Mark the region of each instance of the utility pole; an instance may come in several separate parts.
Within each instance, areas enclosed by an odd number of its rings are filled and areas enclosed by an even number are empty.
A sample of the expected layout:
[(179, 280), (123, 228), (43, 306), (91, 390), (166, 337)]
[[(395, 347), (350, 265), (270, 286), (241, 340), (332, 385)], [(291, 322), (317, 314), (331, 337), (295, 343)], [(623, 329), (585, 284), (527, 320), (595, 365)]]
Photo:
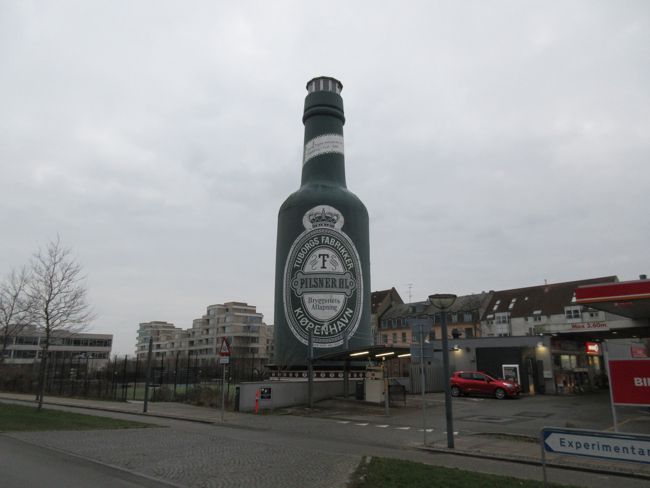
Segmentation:
[(422, 398), (422, 410), (423, 432), (423, 443), (426, 447), (426, 411), (425, 388), (425, 370), (424, 365), (423, 342), (424, 342), (423, 325), (421, 322), (419, 325), (420, 360), (421, 390)]

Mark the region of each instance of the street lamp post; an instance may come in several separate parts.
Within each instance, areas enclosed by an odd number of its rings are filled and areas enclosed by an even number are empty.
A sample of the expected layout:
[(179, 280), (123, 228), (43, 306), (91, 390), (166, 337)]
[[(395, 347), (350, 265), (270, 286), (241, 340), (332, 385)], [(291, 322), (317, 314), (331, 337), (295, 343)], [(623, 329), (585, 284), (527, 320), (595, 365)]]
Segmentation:
[(449, 350), (447, 332), (446, 314), (448, 309), (453, 305), (457, 297), (453, 294), (435, 294), (429, 296), (429, 300), (432, 305), (440, 310), (441, 316), (442, 351), (443, 363), (444, 386), (445, 400), (446, 423), (447, 433), (447, 442), (448, 448), (454, 448), (454, 443), (453, 420), (451, 398), (449, 362)]

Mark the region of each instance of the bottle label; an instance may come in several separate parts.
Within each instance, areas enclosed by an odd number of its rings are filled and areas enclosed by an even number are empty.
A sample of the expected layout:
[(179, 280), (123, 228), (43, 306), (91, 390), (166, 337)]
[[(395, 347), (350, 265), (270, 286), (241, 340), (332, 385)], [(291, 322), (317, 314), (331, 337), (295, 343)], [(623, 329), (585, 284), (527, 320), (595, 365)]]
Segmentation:
[(342, 214), (332, 206), (318, 205), (304, 214), (303, 223), (306, 230), (298, 236), (292, 245), (285, 265), (283, 299), (286, 318), (292, 333), (303, 344), (308, 345), (310, 330), (312, 334), (313, 346), (317, 348), (337, 347), (344, 344), (346, 337), (351, 338), (358, 327), (362, 311), (363, 282), (359, 255), (352, 241), (342, 230), (344, 219)]
[(344, 140), (342, 135), (338, 134), (325, 134), (312, 139), (305, 144), (303, 159), (303, 166), (311, 159), (317, 156), (328, 153), (337, 153), (344, 154)]

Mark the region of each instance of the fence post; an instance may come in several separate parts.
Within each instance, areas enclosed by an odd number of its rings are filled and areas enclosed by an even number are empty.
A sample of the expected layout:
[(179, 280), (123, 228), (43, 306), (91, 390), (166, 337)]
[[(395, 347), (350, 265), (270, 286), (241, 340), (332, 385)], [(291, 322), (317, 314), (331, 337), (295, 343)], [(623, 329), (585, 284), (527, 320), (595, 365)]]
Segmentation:
[(134, 375), (133, 388), (133, 400), (137, 399), (136, 398), (136, 393), (138, 378), (139, 355), (136, 351), (136, 359)]
[(175, 360), (174, 373), (174, 380), (173, 397), (175, 401), (176, 399), (177, 391), (177, 384), (178, 366), (180, 351), (177, 351)]
[(150, 336), (149, 341), (148, 353), (147, 360), (146, 374), (145, 385), (144, 398), (143, 413), (147, 413), (148, 405), (149, 384), (150, 378), (151, 365), (151, 361), (153, 342), (153, 336)]
[(128, 385), (126, 380), (127, 370), (127, 361), (128, 355), (125, 354), (123, 370), (122, 385), (122, 400), (126, 402), (127, 393), (127, 389)]

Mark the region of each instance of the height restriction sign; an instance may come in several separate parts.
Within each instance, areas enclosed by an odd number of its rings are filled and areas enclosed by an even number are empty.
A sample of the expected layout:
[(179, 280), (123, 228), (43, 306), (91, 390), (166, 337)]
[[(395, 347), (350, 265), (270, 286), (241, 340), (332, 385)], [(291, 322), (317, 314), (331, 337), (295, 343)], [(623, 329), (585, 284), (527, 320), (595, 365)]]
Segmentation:
[(223, 357), (226, 356), (230, 356), (231, 350), (230, 352), (230, 347), (225, 337), (222, 340), (221, 345), (219, 351), (219, 355)]

